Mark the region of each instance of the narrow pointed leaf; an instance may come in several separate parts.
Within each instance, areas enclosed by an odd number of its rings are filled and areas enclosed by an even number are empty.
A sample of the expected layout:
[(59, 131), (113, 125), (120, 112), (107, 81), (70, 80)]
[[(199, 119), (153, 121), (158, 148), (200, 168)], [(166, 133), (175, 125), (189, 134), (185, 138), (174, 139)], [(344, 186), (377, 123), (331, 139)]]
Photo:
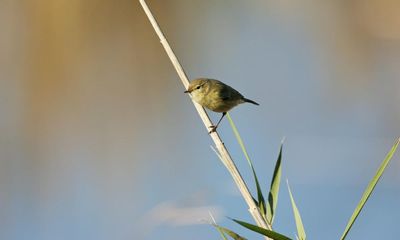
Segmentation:
[(220, 234), (222, 239), (224, 240), (228, 240), (228, 239), (224, 233), (219, 227), (215, 226), (217, 230)]
[(275, 167), (272, 179), (268, 198), (267, 207), (266, 217), (268, 222), (272, 225), (274, 220), (275, 212), (277, 205), (280, 186), (281, 176), (281, 163), (282, 155), (283, 141), (282, 141), (277, 161)]
[(363, 194), (361, 199), (358, 204), (355, 210), (350, 218), (348, 223), (343, 234), (340, 239), (343, 240), (345, 239), (352, 226), (360, 213), (375, 187), (393, 156), (400, 142), (400, 138), (399, 137), (388, 153), (379, 167), (375, 175), (370, 182)]
[(224, 240), (227, 240), (226, 234), (232, 238), (232, 239), (237, 240), (247, 240), (247, 239), (234, 232), (227, 228), (223, 227), (220, 226), (214, 223), (212, 225), (219, 231)]
[(268, 237), (275, 240), (291, 240), (290, 238), (286, 236), (281, 234), (274, 231), (265, 229), (249, 223), (234, 219), (231, 219), (235, 222), (239, 224), (248, 229)]
[(306, 235), (305, 231), (300, 214), (293, 197), (289, 184), (288, 180), (287, 182), (287, 185), (291, 201), (292, 205), (293, 212), (295, 220), (297, 231), (298, 239), (302, 240), (306, 240)]
[(251, 168), (256, 186), (257, 193), (257, 197), (258, 201), (256, 202), (261, 211), (265, 218), (266, 212), (266, 207), (265, 200), (263, 196), (259, 182), (254, 168), (251, 160), (245, 147), (242, 139), (229, 113), (228, 112), (227, 116), (234, 133), (241, 148)]
[(228, 240), (226, 236), (222, 230), (221, 230), (219, 225), (217, 225), (217, 224), (214, 217), (213, 216), (211, 212), (209, 212), (209, 214), (211, 218), (212, 222), (210, 222), (211, 225), (215, 227), (220, 234), (222, 239), (224, 240)]

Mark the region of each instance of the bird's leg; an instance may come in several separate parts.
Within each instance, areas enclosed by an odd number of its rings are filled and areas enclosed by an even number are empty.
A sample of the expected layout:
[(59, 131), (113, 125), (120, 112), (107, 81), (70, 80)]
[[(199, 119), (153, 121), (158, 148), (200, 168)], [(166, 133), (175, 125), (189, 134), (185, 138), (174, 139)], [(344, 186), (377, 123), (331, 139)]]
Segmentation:
[(226, 114), (226, 112), (223, 112), (221, 117), (218, 122), (215, 126), (210, 126), (211, 130), (210, 130), (209, 134), (216, 131), (217, 128), (223, 118)]

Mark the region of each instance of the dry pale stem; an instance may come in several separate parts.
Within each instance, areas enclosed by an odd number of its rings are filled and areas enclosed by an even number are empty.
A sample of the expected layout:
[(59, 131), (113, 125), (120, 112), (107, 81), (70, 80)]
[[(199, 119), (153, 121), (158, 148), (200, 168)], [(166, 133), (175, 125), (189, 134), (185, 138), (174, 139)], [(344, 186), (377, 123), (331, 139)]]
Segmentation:
[[(224, 164), (232, 176), (244, 199), (248, 205), (249, 211), (258, 225), (263, 228), (271, 229), (262, 216), (260, 210), (255, 203), (248, 188), (245, 183), (232, 159), (228, 151), (224, 145), (220, 137), (217, 132), (210, 133), (210, 135), (215, 144)], [(139, 0), (144, 10), (160, 40), (160, 41), (168, 55), (180, 78), (186, 90), (188, 88), (189, 82), (188, 78), (164, 35), (161, 30), (158, 24), (144, 0)], [(207, 131), (212, 124), (212, 123), (206, 112), (203, 107), (198, 104), (192, 100), (195, 107), (203, 122), (205, 126)]]

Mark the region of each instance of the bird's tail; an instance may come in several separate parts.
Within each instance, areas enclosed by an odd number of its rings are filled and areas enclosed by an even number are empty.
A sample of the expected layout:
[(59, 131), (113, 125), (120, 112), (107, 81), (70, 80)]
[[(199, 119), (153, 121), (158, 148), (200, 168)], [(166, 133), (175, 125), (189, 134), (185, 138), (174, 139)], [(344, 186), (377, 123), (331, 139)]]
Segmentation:
[(245, 98), (243, 98), (244, 102), (246, 102), (251, 103), (255, 105), (260, 105), (258, 103), (252, 100)]

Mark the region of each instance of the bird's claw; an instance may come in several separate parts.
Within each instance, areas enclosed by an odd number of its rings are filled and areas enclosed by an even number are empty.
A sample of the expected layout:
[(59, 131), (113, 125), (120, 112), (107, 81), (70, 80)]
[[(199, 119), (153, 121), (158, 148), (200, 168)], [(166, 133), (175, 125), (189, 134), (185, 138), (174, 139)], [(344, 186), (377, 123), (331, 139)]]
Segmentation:
[(212, 129), (209, 131), (209, 134), (213, 133), (211, 132), (216, 132), (217, 126), (210, 126), (208, 127)]

